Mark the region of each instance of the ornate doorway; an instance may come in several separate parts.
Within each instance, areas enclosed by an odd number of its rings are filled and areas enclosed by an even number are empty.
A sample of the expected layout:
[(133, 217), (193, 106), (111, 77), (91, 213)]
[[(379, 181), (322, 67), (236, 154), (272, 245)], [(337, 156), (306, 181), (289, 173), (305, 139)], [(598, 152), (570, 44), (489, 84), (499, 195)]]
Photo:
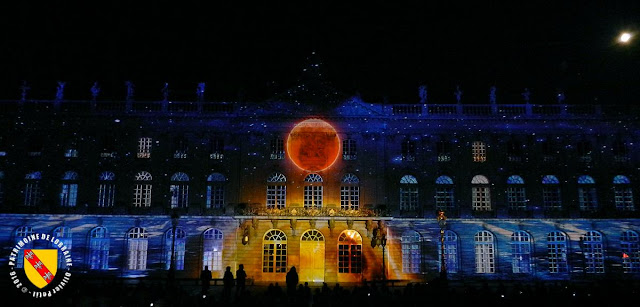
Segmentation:
[(298, 271), (300, 282), (324, 282), (325, 251), (325, 244), (324, 237), (320, 231), (313, 229), (307, 231), (301, 236), (300, 251), (300, 267)]

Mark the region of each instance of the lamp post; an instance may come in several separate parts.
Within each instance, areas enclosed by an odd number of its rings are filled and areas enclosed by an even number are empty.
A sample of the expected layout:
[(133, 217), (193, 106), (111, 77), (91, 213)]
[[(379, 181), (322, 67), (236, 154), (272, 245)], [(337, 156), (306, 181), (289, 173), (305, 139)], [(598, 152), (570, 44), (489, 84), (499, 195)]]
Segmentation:
[(179, 215), (174, 211), (171, 216), (172, 230), (172, 236), (171, 255), (169, 273), (169, 281), (172, 286), (175, 279), (175, 247), (176, 231), (179, 219)]
[(440, 249), (441, 247), (440, 254), (441, 254), (440, 261), (440, 277), (443, 282), (447, 279), (447, 273), (445, 257), (445, 252), (444, 235), (446, 224), (446, 217), (443, 210), (442, 212), (441, 209), (438, 213), (437, 219), (440, 229)]
[(386, 234), (384, 234), (381, 226), (377, 227), (379, 228), (374, 229), (374, 232), (372, 242), (372, 247), (381, 246), (382, 248), (382, 266), (383, 280), (386, 280), (385, 254), (385, 249), (387, 241), (386, 236)]

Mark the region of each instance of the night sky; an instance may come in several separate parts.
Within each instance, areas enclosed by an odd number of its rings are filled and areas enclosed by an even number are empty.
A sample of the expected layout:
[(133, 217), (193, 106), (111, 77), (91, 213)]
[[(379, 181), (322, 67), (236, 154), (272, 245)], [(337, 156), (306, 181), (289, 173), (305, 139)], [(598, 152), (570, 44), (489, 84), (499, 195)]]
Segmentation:
[(31, 88), (28, 99), (54, 99), (58, 80), (66, 82), (65, 99), (90, 99), (90, 86), (97, 81), (103, 90), (99, 99), (125, 99), (125, 80), (132, 80), (136, 87), (135, 100), (160, 100), (163, 83), (168, 81), (172, 100), (194, 100), (197, 82), (206, 82), (205, 99), (215, 101), (262, 101), (297, 84), (307, 57), (314, 51), (321, 60), (324, 75), (338, 90), (347, 95), (359, 94), (367, 102), (413, 103), (419, 101), (418, 86), (427, 84), (430, 103), (455, 103), (455, 86), (460, 84), (464, 103), (487, 104), (489, 87), (496, 84), (498, 91), (498, 103), (522, 103), (521, 93), (526, 86), (532, 91), (532, 103), (553, 103), (557, 90), (565, 91), (567, 103), (635, 103), (640, 92), (640, 44), (637, 40), (626, 47), (615, 42), (622, 30), (640, 31), (640, 1), (504, 1), (504, 5), (496, 1), (384, 1), (292, 1), (292, 5), (269, 1), (73, 1), (49, 1), (41, 3), (20, 1), (2, 10), (3, 42), (0, 46), (1, 99), (19, 99), (22, 80), (26, 80)]

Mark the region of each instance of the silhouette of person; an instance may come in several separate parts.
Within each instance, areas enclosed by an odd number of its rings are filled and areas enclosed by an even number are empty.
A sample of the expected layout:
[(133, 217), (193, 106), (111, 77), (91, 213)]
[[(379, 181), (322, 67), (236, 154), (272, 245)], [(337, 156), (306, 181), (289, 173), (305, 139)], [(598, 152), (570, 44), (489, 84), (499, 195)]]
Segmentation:
[(236, 296), (240, 295), (244, 292), (245, 288), (247, 274), (244, 270), (244, 265), (239, 263), (239, 267), (237, 271), (236, 269)]
[(230, 298), (231, 288), (233, 287), (234, 283), (234, 277), (230, 266), (227, 266), (223, 278), (223, 299), (227, 300)]
[(286, 275), (287, 294), (290, 298), (291, 297), (295, 296), (296, 292), (296, 288), (298, 284), (299, 280), (297, 272), (295, 266), (292, 266), (290, 270)]
[(210, 286), (210, 280), (212, 279), (212, 275), (210, 269), (209, 271), (208, 266), (205, 266), (200, 275), (201, 284), (202, 290), (202, 294), (207, 294)]

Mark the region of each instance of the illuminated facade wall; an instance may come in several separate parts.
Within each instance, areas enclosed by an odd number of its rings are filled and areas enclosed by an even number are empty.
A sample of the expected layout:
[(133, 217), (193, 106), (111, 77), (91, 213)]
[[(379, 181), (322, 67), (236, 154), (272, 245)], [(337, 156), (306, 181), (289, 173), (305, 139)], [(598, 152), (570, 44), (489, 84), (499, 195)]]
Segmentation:
[[(172, 214), (178, 213), (176, 256), (179, 277), (196, 278), (204, 264), (209, 264), (218, 278), (226, 266), (242, 264), (255, 281), (282, 281), (291, 265), (309, 281), (348, 282), (385, 278), (418, 281), (438, 277), (440, 265), (440, 228), (436, 220), (437, 209), (447, 214), (445, 256), (450, 279), (588, 279), (609, 277), (637, 279), (640, 273), (639, 228), (637, 205), (638, 156), (635, 148), (638, 143), (637, 115), (594, 106), (454, 105), (380, 105), (352, 99), (331, 107), (303, 106), (280, 103), (248, 104), (227, 103), (101, 102), (43, 101), (3, 102), (0, 122), (5, 128), (0, 140), (0, 241), (7, 256), (14, 241), (27, 231), (51, 233), (60, 226), (70, 229), (76, 271), (124, 277), (167, 275)], [(295, 127), (309, 119), (321, 132), (297, 131)], [(383, 233), (387, 235), (384, 252), (379, 239)], [(292, 146), (291, 137), (303, 140)]]

